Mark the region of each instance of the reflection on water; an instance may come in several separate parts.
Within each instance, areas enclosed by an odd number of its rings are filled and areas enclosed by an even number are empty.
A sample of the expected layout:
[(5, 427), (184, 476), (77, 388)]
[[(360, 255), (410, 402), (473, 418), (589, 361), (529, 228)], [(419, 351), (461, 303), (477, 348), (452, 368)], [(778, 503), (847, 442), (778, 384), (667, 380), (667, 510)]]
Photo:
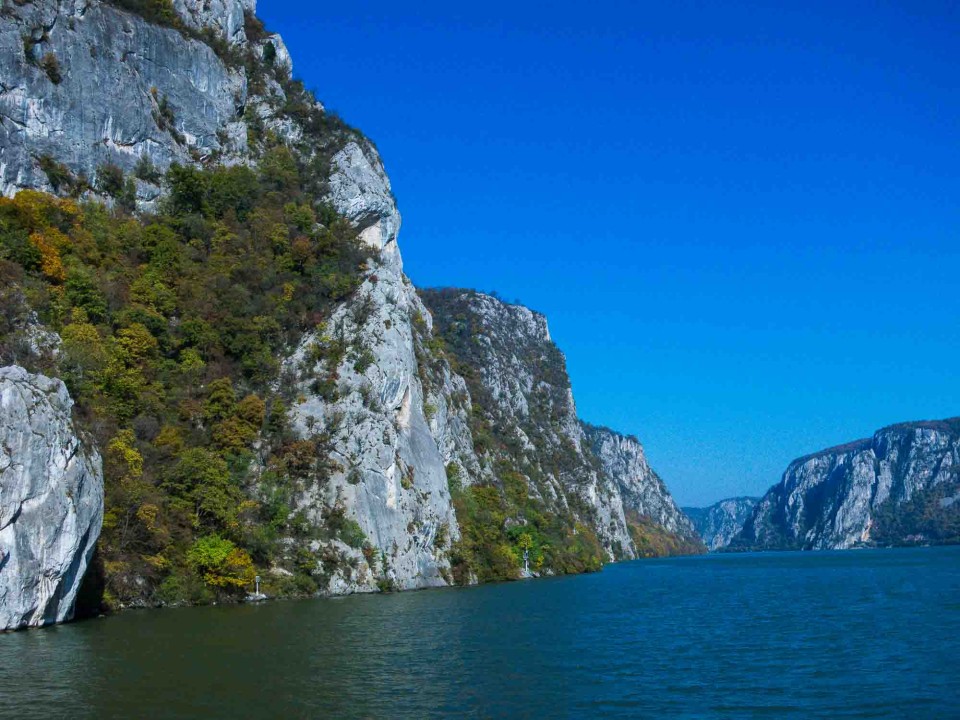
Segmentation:
[(835, 553), (716, 556), (625, 563), (593, 575), (454, 590), (243, 606), (130, 612), (111, 618), (0, 637), (0, 716), (21, 718), (238, 717), (692, 717), (956, 717), (960, 683), (960, 548)]

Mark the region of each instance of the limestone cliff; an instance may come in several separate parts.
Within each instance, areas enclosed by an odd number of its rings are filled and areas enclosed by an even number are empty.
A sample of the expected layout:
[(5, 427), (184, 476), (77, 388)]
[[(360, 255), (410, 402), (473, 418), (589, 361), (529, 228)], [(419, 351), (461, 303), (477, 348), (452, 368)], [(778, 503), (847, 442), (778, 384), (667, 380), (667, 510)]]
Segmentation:
[[(350, 560), (349, 570), (333, 571), (329, 592), (372, 590), (384, 584), (403, 588), (442, 584), (445, 546), (457, 538), (441, 452), (425, 418), (413, 339), (413, 318), (427, 316), (403, 271), (397, 240), (401, 220), (381, 160), (370, 142), (326, 112), (291, 79), (292, 63), (280, 37), (262, 30), (252, 0), (175, 1), (176, 17), (127, 11), (138, 4), (124, 1), (47, 0), (8, 8), (0, 24), (0, 189), (6, 196), (27, 188), (119, 201), (117, 190), (104, 185), (105, 168), (118, 167), (134, 185), (137, 206), (150, 209), (162, 193), (162, 175), (171, 164), (256, 163), (263, 148), (279, 138), (327, 180), (315, 190), (337, 210), (362, 228), (361, 240), (376, 251), (361, 289), (333, 313), (322, 332), (308, 333), (283, 365), (301, 387), (301, 400), (291, 411), (292, 426), (305, 437), (315, 425), (334, 429), (332, 460), (340, 469), (326, 486), (307, 489), (299, 506), (318, 524), (331, 506), (343, 507), (377, 549), (370, 562), (354, 547), (316, 548)], [(308, 360), (309, 349), (331, 334), (347, 338), (351, 353), (338, 368), (323, 368)], [(337, 375), (336, 400), (310, 390), (317, 372)]]
[(662, 479), (648, 464), (643, 447), (637, 438), (620, 434), (608, 428), (583, 423), (583, 429), (594, 453), (600, 461), (604, 474), (612, 484), (611, 494), (619, 495), (638, 555), (653, 555), (702, 552), (702, 543), (691, 520), (676, 504)]
[[(474, 450), (466, 459), (453, 455), (473, 483), (495, 481), (518, 472), (531, 496), (555, 513), (567, 513), (594, 532), (611, 560), (671, 552), (697, 552), (702, 548), (689, 520), (677, 508), (659, 477), (648, 467), (639, 441), (579, 422), (564, 357), (551, 338), (545, 317), (522, 306), (509, 304), (483, 293), (448, 289), (421, 291), (456, 371), (464, 375), (469, 390)], [(638, 531), (644, 522), (672, 539), (661, 547)]]
[[(397, 242), (400, 220), (383, 167), (373, 148), (352, 142), (334, 158), (330, 184), (332, 201), (343, 214), (367, 225), (360, 237), (379, 251), (379, 258), (354, 298), (340, 307), (319, 331), (307, 334), (285, 364), (300, 385), (302, 401), (291, 412), (298, 432), (305, 437), (314, 423), (335, 424), (333, 457), (339, 467), (325, 489), (313, 488), (301, 498), (302, 507), (315, 510), (343, 503), (380, 552), (380, 560), (372, 570), (359, 551), (341, 547), (362, 569), (356, 577), (336, 576), (329, 589), (333, 592), (373, 590), (384, 583), (403, 589), (445, 584), (448, 543), (457, 538), (457, 523), (451, 506), (442, 451), (427, 416), (414, 341), (413, 321), (427, 314), (403, 269)], [(337, 337), (351, 348), (336, 368), (310, 359), (313, 346), (332, 342)], [(317, 377), (337, 377), (337, 386), (332, 398), (310, 390)]]
[[(360, 268), (360, 288), (297, 330), (299, 340), (281, 348), (276, 394), (294, 393), (286, 414), (290, 432), (303, 442), (324, 435), (324, 477), (299, 488), (290, 515), (307, 519), (300, 538), (278, 538), (286, 552), (265, 573), (290, 577), (292, 568), (316, 578), (321, 591), (336, 594), (433, 586), (481, 578), (472, 570), (455, 578), (452, 569), (466, 544), (451, 489), (463, 485), (500, 487), (505, 497), (517, 487), (502, 479), (522, 477), (527, 512), (505, 516), (499, 557), (517, 571), (520, 561), (517, 528), (535, 516), (589, 563), (545, 560), (544, 572), (592, 569), (595, 562), (686, 549), (693, 532), (633, 440), (580, 425), (563, 361), (541, 315), (473, 292), (456, 296), (470, 320), (465, 331), (455, 313), (440, 312), (428, 293), (429, 311), (404, 273), (398, 242), (401, 220), (382, 161), (371, 142), (330, 113), (292, 77), (292, 62), (280, 36), (267, 32), (256, 17), (254, 0), (176, 0), (146, 4), (132, 0), (42, 0), (29, 3), (6, 3), (0, 21), (0, 190), (6, 197), (26, 188), (105, 202), (127, 212), (163, 209), (164, 174), (172, 166), (255, 165), (277, 145), (289, 148), (302, 175), (313, 178), (309, 193), (318, 212), (329, 206), (352, 222), (373, 257)], [(59, 341), (39, 324), (24, 295), (11, 285), (18, 317), (0, 326), (5, 334), (19, 334), (28, 356)], [(127, 570), (123, 602), (151, 605), (164, 578), (166, 556), (149, 554), (150, 568)], [(244, 490), (254, 505), (267, 501), (255, 480), (267, 471), (266, 449), (259, 445)], [(331, 514), (357, 524), (350, 544), (337, 533), (311, 532), (330, 522)], [(151, 431), (148, 426), (133, 442), (146, 451)]]
[(45, 625), (72, 618), (76, 596), (100, 532), (103, 513), (103, 489), (100, 457), (83, 445), (71, 423), (71, 402), (63, 383), (14, 367), (0, 368), (0, 631)]
[(745, 523), (750, 517), (759, 499), (750, 497), (737, 497), (723, 500), (708, 507), (702, 508), (695, 508), (685, 507), (684, 511), (691, 520), (709, 550), (713, 551), (725, 548), (735, 536), (739, 534)]
[(955, 542), (960, 540), (960, 502), (960, 418), (941, 421), (904, 423), (879, 430), (870, 438), (816, 453), (791, 462), (782, 479), (759, 502), (739, 535), (731, 542), (731, 548), (782, 549), (842, 549), (860, 546), (922, 542)]

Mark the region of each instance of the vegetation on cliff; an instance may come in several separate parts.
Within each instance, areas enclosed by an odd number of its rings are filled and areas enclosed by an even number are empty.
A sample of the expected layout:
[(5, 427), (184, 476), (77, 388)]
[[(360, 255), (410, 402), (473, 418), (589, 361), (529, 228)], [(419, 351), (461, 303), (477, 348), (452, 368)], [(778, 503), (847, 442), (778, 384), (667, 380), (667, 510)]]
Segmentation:
[[(305, 483), (322, 482), (329, 469), (326, 449), (330, 428), (320, 428), (312, 438), (298, 439), (285, 427), (286, 407), (295, 400), (280, 373), (279, 358), (360, 284), (369, 256), (350, 223), (316, 201), (316, 176), (289, 149), (278, 144), (266, 150), (256, 171), (242, 166), (202, 170), (174, 165), (166, 175), (168, 195), (158, 212), (137, 217), (124, 210), (27, 191), (0, 202), (1, 361), (25, 364), (65, 380), (76, 403), (76, 415), (103, 453), (106, 490), (104, 529), (98, 550), (109, 602), (202, 601), (248, 589), (257, 568), (281, 567), (287, 579), (274, 593), (315, 592), (323, 563), (310, 549), (310, 541), (337, 536), (354, 545), (364, 541), (341, 507), (324, 508), (327, 521), (321, 528), (293, 510), (292, 495)], [(35, 357), (37, 321), (63, 338), (58, 351)]]
[[(505, 413), (483, 379), (482, 370), (487, 362), (482, 337), (490, 332), (464, 302), (470, 293), (456, 290), (433, 290), (420, 292), (433, 314), (435, 335), (421, 356), (421, 364), (426, 370), (441, 357), (466, 381), (471, 400), (470, 427), (475, 453), (490, 470), (491, 479), (474, 486), (463, 486), (460, 467), (454, 465), (447, 471), (463, 539), (454, 546), (451, 558), (455, 580), (465, 583), (472, 575), (480, 579), (506, 579), (519, 576), (525, 551), (531, 571), (563, 574), (599, 570), (608, 557), (595, 531), (596, 521), (586, 503), (573, 491), (557, 497), (556, 478), (572, 481), (597, 468), (588, 467), (559, 426), (568, 405), (569, 382), (562, 353), (551, 342), (510, 348), (537, 380), (524, 398), (529, 412), (522, 422), (522, 431), (529, 444), (524, 448), (515, 418)], [(506, 332), (500, 341), (510, 343), (517, 339)]]

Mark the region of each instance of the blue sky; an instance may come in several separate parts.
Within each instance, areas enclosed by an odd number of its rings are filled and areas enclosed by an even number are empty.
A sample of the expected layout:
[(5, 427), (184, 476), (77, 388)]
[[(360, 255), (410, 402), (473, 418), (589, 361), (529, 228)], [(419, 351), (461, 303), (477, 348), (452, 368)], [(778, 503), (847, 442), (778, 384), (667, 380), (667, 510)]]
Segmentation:
[(404, 218), (400, 241), (407, 272), (418, 286), (458, 286), (494, 290), (544, 313), (567, 360), (581, 417), (639, 436), (679, 503), (706, 504), (736, 494), (761, 494), (798, 455), (868, 435), (891, 422), (960, 415), (960, 7), (956, 2), (707, 2), (399, 3), (378, 2), (324, 3), (261, 0), (259, 14), (289, 43), (297, 74), (330, 107), (374, 139), (382, 153)]

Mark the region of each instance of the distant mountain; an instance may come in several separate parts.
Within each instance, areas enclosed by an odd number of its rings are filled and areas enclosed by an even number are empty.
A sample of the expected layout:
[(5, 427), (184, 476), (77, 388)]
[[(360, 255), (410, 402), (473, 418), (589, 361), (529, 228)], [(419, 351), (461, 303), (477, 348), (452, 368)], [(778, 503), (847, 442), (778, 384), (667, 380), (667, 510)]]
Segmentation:
[(743, 527), (745, 522), (750, 518), (759, 498), (751, 497), (737, 497), (722, 500), (708, 507), (701, 508), (687, 507), (682, 509), (692, 521), (698, 533), (709, 550), (713, 551), (725, 548), (733, 538), (739, 534)]
[(960, 417), (945, 420), (904, 423), (881, 429), (870, 438), (824, 450), (792, 461), (781, 479), (760, 501), (738, 535), (730, 543), (730, 549), (840, 549), (864, 546), (960, 542)]

